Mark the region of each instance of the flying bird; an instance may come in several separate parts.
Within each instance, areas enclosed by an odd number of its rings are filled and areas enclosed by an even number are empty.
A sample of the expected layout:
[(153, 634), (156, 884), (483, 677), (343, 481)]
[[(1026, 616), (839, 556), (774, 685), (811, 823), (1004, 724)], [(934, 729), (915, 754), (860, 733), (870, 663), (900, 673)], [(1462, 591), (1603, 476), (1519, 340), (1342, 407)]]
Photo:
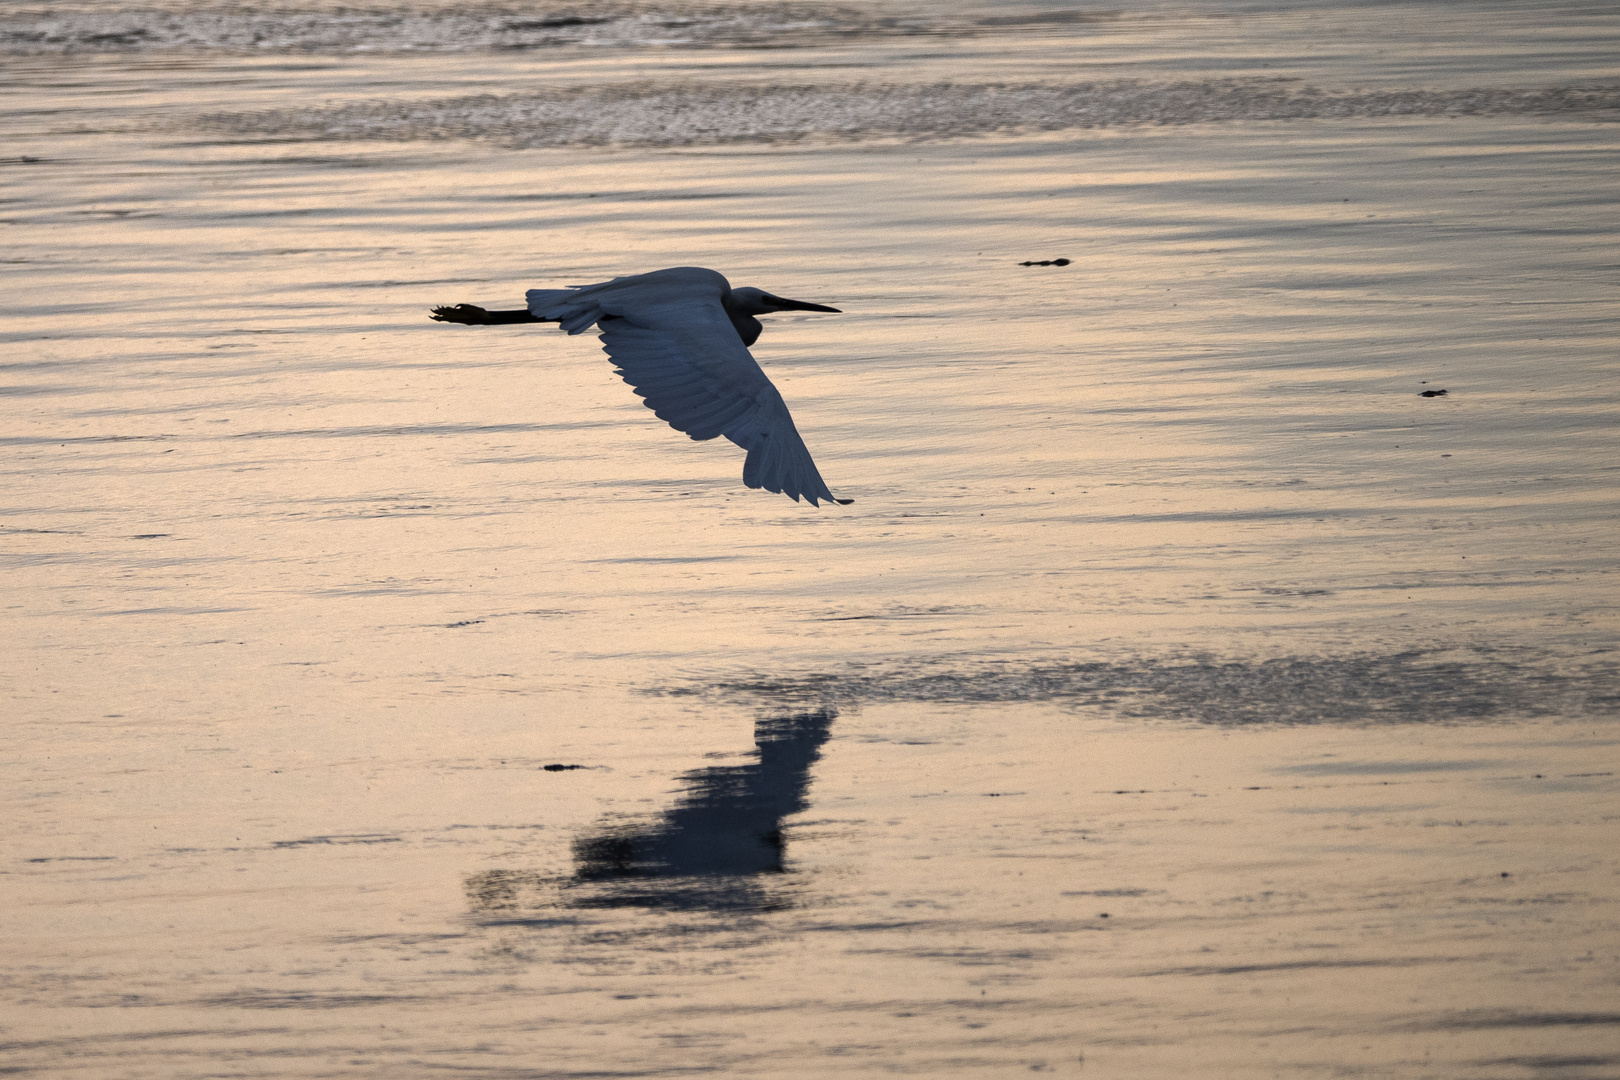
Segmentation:
[(782, 397), (749, 352), (764, 327), (755, 316), (784, 311), (840, 312), (837, 308), (783, 298), (752, 287), (732, 289), (723, 274), (699, 267), (676, 267), (580, 287), (528, 290), (526, 310), (491, 311), (469, 304), (432, 308), (433, 320), (478, 325), (555, 321), (571, 336), (598, 325), (604, 350), (615, 364), (616, 372), (658, 417), (698, 441), (723, 435), (746, 451), (743, 483), (820, 506), (819, 499), (848, 505), (852, 499), (834, 499), (797, 430)]

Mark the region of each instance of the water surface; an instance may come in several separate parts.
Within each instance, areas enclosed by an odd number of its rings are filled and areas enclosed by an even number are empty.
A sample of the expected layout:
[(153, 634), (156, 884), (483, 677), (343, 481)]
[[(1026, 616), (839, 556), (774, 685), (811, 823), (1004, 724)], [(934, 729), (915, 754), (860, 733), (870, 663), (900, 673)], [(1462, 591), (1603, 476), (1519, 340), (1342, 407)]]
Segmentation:
[[(8, 653), (1, 1045), (7, 1068), (46, 1077), (783, 1075), (1305, 1075), (1602, 1077), (1620, 1064), (1615, 1034), (1615, 327), (1617, 20), (1606, 5), (1132, 5), (1109, 11), (1024, 5), (239, 8), (102, 2), (12, 9), (0, 16), (4, 309), (0, 445)], [(685, 440), (641, 408), (587, 335), (429, 323), (431, 304), (519, 305), (524, 290), (690, 263), (846, 313), (772, 318), (757, 350), (844, 508), (814, 509), (743, 487), (735, 447)]]

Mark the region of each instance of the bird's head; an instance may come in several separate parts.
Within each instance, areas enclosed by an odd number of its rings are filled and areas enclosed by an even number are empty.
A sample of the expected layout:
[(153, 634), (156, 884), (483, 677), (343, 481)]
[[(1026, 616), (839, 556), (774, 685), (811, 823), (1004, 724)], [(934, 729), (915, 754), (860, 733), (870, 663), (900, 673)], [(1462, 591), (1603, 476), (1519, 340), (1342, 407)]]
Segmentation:
[(794, 310), (834, 313), (842, 313), (837, 308), (783, 298), (752, 287), (735, 288), (725, 295), (723, 303), (728, 313), (739, 315), (757, 315)]

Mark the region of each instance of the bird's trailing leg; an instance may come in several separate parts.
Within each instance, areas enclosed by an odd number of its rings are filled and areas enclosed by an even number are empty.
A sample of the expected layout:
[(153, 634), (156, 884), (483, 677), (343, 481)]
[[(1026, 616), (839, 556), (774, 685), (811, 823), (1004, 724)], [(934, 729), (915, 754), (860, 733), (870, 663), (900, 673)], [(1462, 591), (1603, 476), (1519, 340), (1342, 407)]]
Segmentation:
[(443, 306), (432, 308), (430, 316), (432, 320), (472, 325), (491, 325), (536, 322), (554, 322), (558, 320), (542, 319), (530, 313), (527, 309), (499, 311), (490, 311), (478, 306), (464, 303), (451, 306)]

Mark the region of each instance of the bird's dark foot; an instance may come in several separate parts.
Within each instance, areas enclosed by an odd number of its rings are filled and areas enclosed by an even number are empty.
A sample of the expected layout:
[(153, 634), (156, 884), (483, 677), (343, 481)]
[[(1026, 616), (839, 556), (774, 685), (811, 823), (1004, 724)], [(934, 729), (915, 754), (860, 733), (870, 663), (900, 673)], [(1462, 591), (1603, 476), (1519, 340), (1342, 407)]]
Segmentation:
[(849, 505), (853, 503), (855, 499), (834, 498), (833, 501), (839, 505)]
[(434, 321), (452, 322), (468, 325), (485, 325), (488, 321), (488, 310), (478, 306), (464, 303), (451, 306), (443, 306), (432, 308), (430, 316)]

